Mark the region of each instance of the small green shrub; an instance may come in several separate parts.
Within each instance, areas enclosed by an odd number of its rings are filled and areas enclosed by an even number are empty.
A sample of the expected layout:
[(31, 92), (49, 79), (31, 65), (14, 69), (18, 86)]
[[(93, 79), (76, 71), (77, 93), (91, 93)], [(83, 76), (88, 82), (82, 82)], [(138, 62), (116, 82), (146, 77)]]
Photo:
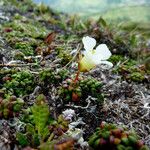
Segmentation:
[(18, 72), (10, 76), (11, 80), (7, 80), (4, 84), (4, 86), (7, 90), (11, 91), (14, 95), (19, 96), (28, 94), (32, 92), (34, 88), (35, 83), (34, 82), (34, 77), (30, 72), (26, 71), (20, 71), (22, 72)]
[(139, 138), (135, 132), (128, 131), (126, 128), (115, 126), (117, 125), (106, 123), (101, 123), (100, 127), (97, 128), (95, 132), (89, 139), (89, 145), (95, 150), (100, 150), (98, 149), (105, 150), (107, 149), (112, 150), (144, 150), (142, 149), (148, 150), (148, 148)]
[(16, 135), (16, 138), (20, 145), (23, 147), (27, 146), (29, 143), (29, 142), (26, 135), (22, 133), (18, 132)]
[(109, 58), (109, 62), (110, 60), (113, 64), (117, 64), (118, 62), (122, 62), (125, 58), (121, 55), (113, 55)]
[(92, 96), (98, 98), (98, 99), (101, 103), (103, 101), (103, 97), (100, 90), (102, 86), (101, 82), (100, 82), (95, 79), (91, 78), (86, 78), (88, 79), (80, 79), (76, 82), (74, 84), (74, 80), (70, 79), (66, 79), (66, 80), (62, 82), (62, 86), (59, 89), (59, 95), (64, 99), (67, 101), (78, 101), (83, 98), (84, 99), (88, 97), (88, 96)]
[(128, 81), (140, 82), (144, 82), (146, 78), (145, 78), (148, 73), (148, 69), (147, 71), (146, 67), (142, 67), (142, 65), (137, 65), (137, 62), (135, 60), (129, 59), (131, 60), (126, 61), (121, 65), (115, 68), (114, 68), (113, 72), (115, 73), (119, 73), (122, 77), (124, 79)]
[(25, 42), (18, 42), (16, 43), (15, 44), (15, 49), (17, 49), (21, 51), (21, 52), (27, 56), (30, 56), (34, 54), (34, 48), (29, 44), (31, 43)]
[[(32, 110), (28, 113), (28, 117), (32, 115), (30, 123), (28, 119), (28, 122), (26, 125), (25, 132), (22, 133), (20, 132), (17, 133), (17, 140), (22, 147), (26, 146), (26, 144), (29, 146), (37, 148), (37, 147), (43, 145), (46, 141), (46, 143), (53, 142), (53, 140), (58, 138), (64, 134), (68, 129), (68, 126), (69, 122), (64, 119), (62, 115), (59, 115), (57, 120), (53, 120), (50, 115), (49, 110), (48, 104), (46, 103), (46, 99), (44, 95), (42, 94), (38, 96), (34, 105), (32, 106), (30, 110)], [(25, 138), (25, 142), (23, 141)]]
[(50, 116), (48, 105), (45, 103), (45, 99), (44, 94), (43, 96), (42, 94), (38, 96), (36, 102), (32, 108), (31, 111), (32, 109), (33, 116), (33, 120), (35, 124), (35, 129), (37, 130), (38, 134), (39, 138), (40, 136), (40, 141), (44, 141), (44, 139), (48, 136), (49, 132), (47, 124)]
[(41, 71), (39, 76), (40, 80), (44, 82), (46, 84), (56, 84), (67, 78), (67, 77), (69, 73), (69, 71), (65, 69), (61, 69), (57, 71), (56, 71), (52, 69), (46, 69), (42, 71)]
[(3, 118), (8, 119), (12, 117), (14, 117), (20, 112), (23, 105), (24, 105), (24, 101), (20, 99), (15, 97), (16, 96), (11, 96), (7, 99), (0, 99), (0, 118)]

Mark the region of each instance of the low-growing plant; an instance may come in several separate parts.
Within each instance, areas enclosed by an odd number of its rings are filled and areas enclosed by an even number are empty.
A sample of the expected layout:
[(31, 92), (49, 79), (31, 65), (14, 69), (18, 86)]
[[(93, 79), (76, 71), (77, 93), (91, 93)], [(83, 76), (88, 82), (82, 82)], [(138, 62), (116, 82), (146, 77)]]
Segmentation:
[(11, 80), (11, 75), (16, 73), (19, 71), (16, 69), (10, 69), (4, 70), (6, 69), (0, 69), (0, 88), (4, 86), (1, 86), (6, 82), (4, 81)]
[[(41, 95), (38, 96), (35, 103), (31, 108), (31, 114), (28, 115), (32, 115), (32, 121), (31, 123), (27, 123), (25, 132), (24, 133), (18, 132), (17, 135), (17, 139), (19, 143), (22, 147), (29, 145), (33, 147), (37, 147), (38, 146), (47, 138), (48, 138), (49, 134), (48, 123), (50, 119), (49, 107), (48, 106), (46, 102), (45, 96), (41, 94)], [(25, 143), (24, 141), (25, 139)]]
[(0, 101), (0, 118), (2, 118), (9, 119), (9, 118), (17, 116), (19, 112), (20, 112), (23, 105), (24, 105), (24, 101), (22, 99), (18, 98), (15, 96), (11, 96), (7, 99), (3, 99), (1, 96)]
[(45, 140), (44, 139), (48, 136), (49, 132), (47, 124), (48, 124), (49, 119), (50, 115), (48, 106), (45, 102), (45, 98), (44, 95), (39, 95), (36, 100), (36, 102), (33, 106), (31, 110), (32, 110), (33, 116), (33, 121), (35, 125), (35, 129), (36, 129), (41, 142)]
[(61, 87), (59, 89), (59, 95), (67, 101), (78, 101), (83, 98), (83, 99), (87, 98), (88, 95), (98, 98), (98, 99), (100, 102), (103, 101), (103, 97), (101, 91), (102, 83), (93, 78), (79, 79), (79, 77), (76, 81), (72, 79), (69, 78), (65, 80), (62, 83)]
[(15, 43), (15, 49), (21, 50), (19, 51), (21, 52), (25, 55), (28, 56), (30, 56), (34, 54), (34, 47), (32, 47), (32, 45), (28, 42), (19, 42)]
[(91, 137), (89, 139), (89, 145), (95, 150), (100, 150), (98, 149), (105, 150), (140, 150), (144, 150), (142, 149), (148, 150), (148, 148), (144, 143), (143, 141), (139, 140), (139, 138), (136, 133), (132, 131), (128, 131), (127, 129), (123, 127), (119, 127), (116, 125), (110, 123), (106, 123), (102, 122), (100, 126), (101, 127), (98, 127)]
[(125, 63), (127, 64), (120, 65), (117, 69), (117, 70), (119, 73), (120, 74), (121, 74), (123, 78), (129, 81), (139, 82), (143, 82), (145, 80), (145, 76), (147, 73), (147, 71), (139, 66), (137, 66), (131, 63)]
[(32, 120), (26, 124), (25, 132), (19, 132), (16, 134), (17, 140), (22, 147), (29, 146), (37, 148), (39, 146), (46, 142), (47, 143), (52, 142), (56, 139), (63, 135), (68, 129), (68, 126), (69, 122), (64, 119), (62, 115), (59, 116), (57, 120), (52, 119), (52, 118), (50, 115), (48, 104), (46, 103), (46, 99), (44, 95), (42, 94), (37, 97), (35, 104), (31, 107), (30, 112), (28, 115), (31, 116)]
[(46, 69), (42, 71), (41, 71), (39, 76), (40, 80), (44, 82), (44, 84), (56, 84), (62, 81), (67, 78), (67, 77), (69, 73), (69, 71), (65, 69), (61, 69), (57, 71), (53, 69)]
[(5, 76), (3, 79), (5, 81), (4, 86), (7, 90), (13, 92), (11, 93), (17, 96), (25, 95), (31, 93), (33, 91), (35, 83), (34, 82), (34, 77), (30, 72), (26, 71), (21, 71), (19, 72), (18, 72), (14, 74), (13, 73), (10, 77), (10, 80), (5, 80)]
[(65, 51), (61, 51), (58, 56), (58, 57), (62, 59), (61, 62), (61, 63), (63, 66), (70, 62), (72, 58), (72, 56), (70, 54)]
[(72, 150), (74, 148), (75, 144), (76, 141), (72, 138), (70, 137), (64, 136), (59, 137), (57, 140), (54, 140), (50, 142), (46, 142), (42, 144), (39, 146), (40, 150), (56, 150), (54, 149), (59, 150)]
[(3, 26), (6, 28), (10, 28), (13, 30), (10, 32), (6, 32), (6, 37), (9, 39), (15, 37), (16, 34), (16, 37), (22, 37), (26, 36), (27, 37), (31, 37), (35, 39), (37, 38), (40, 39), (46, 38), (45, 37), (48, 31), (47, 30), (45, 27), (41, 26), (42, 25), (38, 23), (40, 22), (36, 22), (32, 20), (27, 20), (28, 23), (24, 23), (23, 21), (19, 20), (15, 20), (12, 22), (8, 23)]
[(65, 79), (67, 80), (63, 81), (61, 86), (60, 87), (58, 92), (60, 96), (66, 100), (67, 101), (79, 101), (79, 100), (81, 97), (82, 93), (81, 89), (79, 85), (79, 82), (73, 83), (75, 82), (71, 79)]
[(116, 63), (121, 62), (125, 60), (125, 58), (121, 55), (113, 55), (109, 58), (109, 62), (110, 61), (114, 64), (118, 64)]

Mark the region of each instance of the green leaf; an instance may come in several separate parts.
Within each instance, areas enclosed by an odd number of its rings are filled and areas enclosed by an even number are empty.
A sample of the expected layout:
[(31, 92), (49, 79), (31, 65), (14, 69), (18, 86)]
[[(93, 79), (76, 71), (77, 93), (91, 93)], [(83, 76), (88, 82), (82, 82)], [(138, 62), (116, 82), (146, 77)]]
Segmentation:
[(17, 140), (21, 146), (25, 147), (26, 146), (29, 144), (27, 137), (25, 134), (18, 132), (16, 136)]
[(98, 21), (98, 23), (104, 27), (107, 27), (107, 24), (105, 20), (101, 17), (100, 17)]
[(38, 134), (40, 138), (41, 143), (47, 136), (48, 136), (49, 132), (47, 124), (49, 119), (50, 113), (49, 115), (49, 110), (48, 106), (45, 102), (45, 98), (44, 95), (39, 95), (36, 102), (32, 108), (31, 111), (32, 109), (34, 124), (35, 122), (35, 128), (38, 132)]

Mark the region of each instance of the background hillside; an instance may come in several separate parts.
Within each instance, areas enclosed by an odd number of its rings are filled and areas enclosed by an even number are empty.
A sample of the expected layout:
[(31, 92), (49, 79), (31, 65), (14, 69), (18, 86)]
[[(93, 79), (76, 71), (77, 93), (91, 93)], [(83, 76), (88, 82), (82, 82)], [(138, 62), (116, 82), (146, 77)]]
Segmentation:
[(85, 18), (90, 16), (91, 17), (96, 18), (100, 16), (102, 16), (107, 19), (116, 20), (128, 20), (141, 22), (141, 21), (145, 22), (150, 21), (150, 12), (149, 14), (150, 6), (150, 0), (106, 0), (91, 0), (93, 1), (85, 0), (75, 0), (77, 1), (71, 0), (33, 0), (38, 3), (41, 2), (42, 2), (48, 5), (52, 8), (58, 11), (60, 11), (71, 14), (76, 14), (76, 13)]

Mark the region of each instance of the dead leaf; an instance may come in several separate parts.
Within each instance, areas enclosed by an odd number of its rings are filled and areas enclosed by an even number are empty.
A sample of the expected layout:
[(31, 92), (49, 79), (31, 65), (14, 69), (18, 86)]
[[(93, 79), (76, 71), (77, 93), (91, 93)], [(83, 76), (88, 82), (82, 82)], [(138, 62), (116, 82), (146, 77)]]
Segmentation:
[(73, 146), (75, 141), (73, 140), (75, 139), (70, 138), (72, 139), (67, 139), (67, 140), (62, 142), (55, 145), (54, 148), (56, 150), (67, 150), (65, 149), (69, 150), (73, 150)]
[(45, 41), (45, 43), (50, 45), (54, 40), (56, 36), (56, 33), (54, 32), (52, 32), (48, 34), (44, 41)]

